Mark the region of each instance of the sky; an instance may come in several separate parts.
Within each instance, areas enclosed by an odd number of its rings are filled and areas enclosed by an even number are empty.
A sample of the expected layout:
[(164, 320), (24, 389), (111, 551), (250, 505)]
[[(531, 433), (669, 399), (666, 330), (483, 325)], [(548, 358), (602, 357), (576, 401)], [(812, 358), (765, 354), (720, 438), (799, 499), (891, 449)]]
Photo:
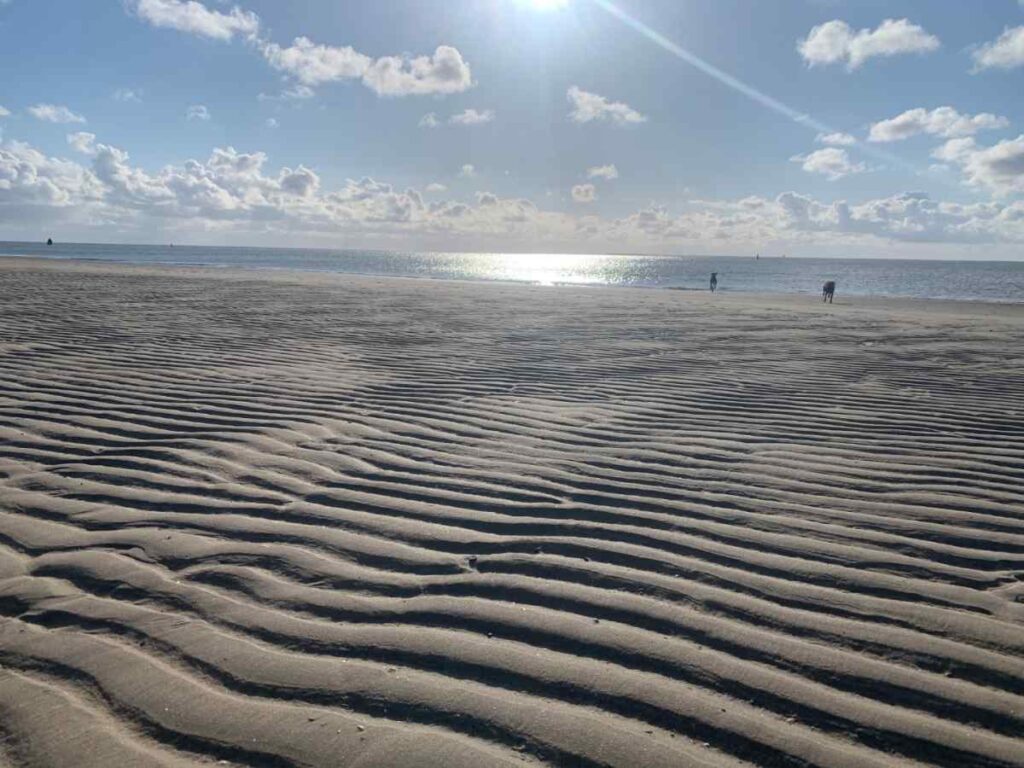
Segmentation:
[(1024, 0), (374, 0), (243, 0), (0, 0), (0, 239), (472, 251), (766, 255), (1024, 260)]

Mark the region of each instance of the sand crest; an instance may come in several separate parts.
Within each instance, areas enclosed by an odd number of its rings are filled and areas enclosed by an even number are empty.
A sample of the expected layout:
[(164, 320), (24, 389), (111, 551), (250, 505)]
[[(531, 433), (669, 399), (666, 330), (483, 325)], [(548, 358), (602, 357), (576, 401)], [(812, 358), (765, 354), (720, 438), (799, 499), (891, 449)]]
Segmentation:
[(649, 290), (548, 288), (342, 276), (150, 268), (0, 258), (0, 765), (457, 766), (1022, 766), (1024, 757), (1024, 306), (803, 297), (747, 296)]

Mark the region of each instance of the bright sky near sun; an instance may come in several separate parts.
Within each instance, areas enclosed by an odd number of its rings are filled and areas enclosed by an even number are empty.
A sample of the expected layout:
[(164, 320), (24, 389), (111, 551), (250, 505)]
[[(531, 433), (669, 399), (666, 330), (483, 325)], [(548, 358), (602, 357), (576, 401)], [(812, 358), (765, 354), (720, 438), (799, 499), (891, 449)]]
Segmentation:
[(0, 0), (0, 239), (284, 245), (462, 250), (764, 254), (1022, 259), (1024, 249), (1024, 0), (449, 0), (423, 1), (255, 0)]

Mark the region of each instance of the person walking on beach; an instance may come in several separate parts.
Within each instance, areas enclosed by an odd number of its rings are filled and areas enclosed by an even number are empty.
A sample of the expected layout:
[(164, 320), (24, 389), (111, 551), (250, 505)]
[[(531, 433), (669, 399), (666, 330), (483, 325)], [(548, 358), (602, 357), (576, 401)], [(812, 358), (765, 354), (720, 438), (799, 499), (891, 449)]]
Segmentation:
[(717, 272), (712, 272), (710, 279), (710, 291), (715, 293), (717, 286)]
[(824, 283), (822, 290), (823, 302), (828, 301), (831, 305), (835, 290), (835, 281), (828, 281)]

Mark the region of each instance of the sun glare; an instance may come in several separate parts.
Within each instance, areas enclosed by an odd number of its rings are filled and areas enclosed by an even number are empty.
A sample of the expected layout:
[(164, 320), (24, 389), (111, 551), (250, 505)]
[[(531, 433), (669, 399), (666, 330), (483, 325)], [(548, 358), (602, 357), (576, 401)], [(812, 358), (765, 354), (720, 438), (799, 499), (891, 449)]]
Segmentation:
[(545, 11), (556, 10), (564, 7), (568, 4), (569, 0), (528, 0), (529, 4), (533, 6), (536, 9)]

